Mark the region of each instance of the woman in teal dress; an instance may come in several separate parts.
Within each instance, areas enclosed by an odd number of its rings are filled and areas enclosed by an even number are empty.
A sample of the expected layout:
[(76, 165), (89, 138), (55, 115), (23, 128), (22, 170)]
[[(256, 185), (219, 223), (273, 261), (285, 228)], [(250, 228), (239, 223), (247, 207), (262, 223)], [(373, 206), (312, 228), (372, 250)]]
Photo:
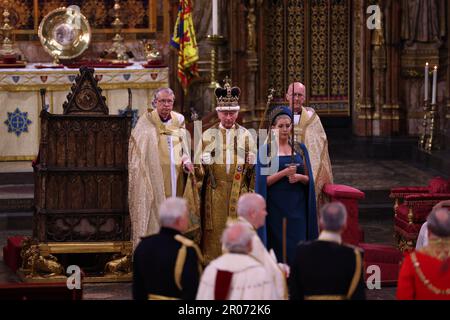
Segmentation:
[(313, 177), (307, 149), (303, 144), (295, 144), (293, 158), (290, 139), (292, 120), (292, 114), (288, 107), (278, 107), (271, 112), (270, 122), (271, 126), (270, 140), (259, 150), (256, 171), (256, 192), (262, 195), (266, 200), (268, 213), (265, 226), (257, 231), (268, 249), (273, 249), (279, 261), (290, 263), (294, 257), (296, 245), (301, 241), (315, 240), (318, 236), (318, 228)]

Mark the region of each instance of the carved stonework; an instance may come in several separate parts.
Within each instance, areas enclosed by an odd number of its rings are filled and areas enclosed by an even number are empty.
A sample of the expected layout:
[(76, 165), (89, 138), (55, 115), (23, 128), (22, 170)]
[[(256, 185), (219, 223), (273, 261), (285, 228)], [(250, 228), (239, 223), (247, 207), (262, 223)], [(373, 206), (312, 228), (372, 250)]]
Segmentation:
[(21, 254), (22, 263), (21, 270), (26, 273), (26, 278), (39, 277), (44, 277), (48, 278), (62, 275), (65, 273), (63, 266), (59, 263), (57, 258), (53, 255), (49, 254), (44, 256), (40, 250), (38, 244), (30, 238), (26, 238), (23, 243)]
[(126, 1), (122, 1), (121, 7), (123, 8), (122, 17), (123, 21), (128, 28), (134, 28), (144, 23), (144, 17), (146, 16), (146, 12), (144, 6), (143, 1), (139, 0), (128, 0)]
[(107, 10), (105, 3), (97, 0), (88, 0), (83, 2), (81, 6), (81, 11), (86, 17), (90, 23), (92, 27), (97, 28), (101, 26), (105, 25), (108, 15)]
[[(288, 30), (286, 30), (287, 34), (287, 55), (286, 59), (287, 69), (287, 85), (292, 82), (298, 81), (306, 83), (305, 57), (306, 52), (304, 44), (306, 35), (304, 28), (305, 12), (304, 0), (288, 0), (287, 17), (287, 26)], [(286, 86), (280, 94), (284, 95), (287, 89)], [(312, 43), (311, 47), (313, 47)]]
[(44, 0), (40, 5), (40, 17), (41, 19), (45, 17), (47, 14), (56, 9), (62, 7), (67, 7), (67, 1), (63, 0)]
[(76, 76), (75, 83), (71, 89), (72, 92), (68, 94), (67, 101), (63, 105), (64, 114), (103, 114), (107, 115), (109, 111), (106, 105), (106, 98), (101, 95), (102, 89), (98, 86), (98, 82), (94, 75), (94, 69), (85, 67), (80, 68), (80, 75)]
[[(8, 2), (2, 1), (0, 4), (0, 12), (4, 11), (5, 6), (6, 2), (9, 10), (10, 16), (9, 15), (10, 25), (15, 29), (19, 29), (27, 27), (32, 16), (32, 4), (22, 0), (9, 0)], [(3, 15), (0, 15), (0, 25), (3, 25), (4, 21)]]
[(354, 58), (353, 65), (355, 75), (354, 82), (354, 98), (355, 110), (358, 114), (360, 111), (360, 107), (362, 103), (361, 78), (362, 61), (361, 56), (362, 25), (361, 1), (354, 1), (353, 16), (355, 22), (354, 27), (354, 35), (355, 33), (353, 54)]
[(284, 14), (283, 6), (279, 5), (276, 1), (269, 1), (268, 4), (267, 13), (272, 18), (268, 21), (266, 31), (266, 37), (268, 45), (267, 51), (268, 57), (267, 62), (268, 62), (269, 86), (274, 88), (277, 93), (277, 96), (285, 92), (284, 70), (284, 56), (283, 45), (284, 41), (283, 12)]
[(350, 27), (351, 1), (343, 0), (330, 1), (322, 0), (294, 0), (280, 1), (272, 0), (267, 2), (266, 19), (266, 38), (268, 50), (268, 86), (275, 88), (277, 98), (283, 98), (289, 83), (296, 81), (303, 82), (307, 88), (306, 103), (320, 113), (348, 116), (350, 112), (350, 100), (351, 68), (349, 64), (350, 60), (350, 42), (352, 31)]
[(124, 275), (128, 274), (132, 272), (132, 258), (131, 254), (122, 255), (120, 254), (115, 254), (110, 261), (106, 263), (105, 268), (105, 274), (120, 275)]

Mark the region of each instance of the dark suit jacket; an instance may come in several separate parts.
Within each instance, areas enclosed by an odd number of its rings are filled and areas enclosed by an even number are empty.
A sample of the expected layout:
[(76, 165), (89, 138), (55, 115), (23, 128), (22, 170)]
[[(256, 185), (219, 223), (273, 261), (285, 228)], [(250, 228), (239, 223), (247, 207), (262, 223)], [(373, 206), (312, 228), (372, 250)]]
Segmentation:
[(181, 291), (177, 286), (175, 282), (175, 266), (178, 252), (182, 244), (174, 238), (179, 232), (173, 229), (167, 228), (161, 228), (160, 233), (155, 235), (143, 238), (137, 247), (134, 253), (133, 266), (133, 298), (137, 300), (147, 300), (149, 294), (152, 294), (182, 299), (195, 299), (200, 277), (198, 266), (198, 258), (194, 247), (187, 247), (187, 251), (186, 258), (181, 277)]
[[(302, 243), (297, 246), (296, 253), (294, 261), (291, 265), (291, 271), (289, 279), (289, 287), (290, 299), (295, 300), (303, 299), (307, 296), (328, 295), (347, 295), (355, 272), (356, 261), (355, 248), (347, 245), (341, 245), (334, 242), (317, 240), (310, 242)], [(362, 272), (362, 253), (361, 256), (361, 269), (359, 270), (360, 276), (356, 289), (351, 297), (352, 300), (365, 299), (364, 278)]]

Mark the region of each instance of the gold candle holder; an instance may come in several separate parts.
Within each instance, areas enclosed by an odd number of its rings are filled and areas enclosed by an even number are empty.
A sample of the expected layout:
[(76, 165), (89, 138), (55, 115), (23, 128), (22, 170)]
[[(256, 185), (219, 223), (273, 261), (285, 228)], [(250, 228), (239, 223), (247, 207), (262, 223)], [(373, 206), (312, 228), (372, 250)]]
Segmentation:
[(430, 127), (429, 128), (429, 133), (428, 137), (426, 141), (426, 145), (425, 150), (429, 153), (436, 149), (439, 149), (438, 133), (439, 129), (439, 116), (437, 111), (438, 105), (436, 104), (431, 104), (431, 108), (429, 114)]
[(418, 145), (419, 149), (425, 150), (428, 137), (428, 132), (427, 134), (428, 126), (428, 119), (429, 105), (429, 101), (425, 99), (423, 109), (424, 110), (424, 114), (422, 124), (422, 129), (423, 131), (421, 135), (420, 136)]
[(220, 87), (220, 85), (218, 81), (217, 82), (218, 68), (218, 48), (225, 43), (225, 39), (223, 36), (217, 35), (208, 35), (207, 38), (208, 43), (211, 45), (211, 74), (210, 83), (209, 87), (213, 89)]
[(116, 59), (122, 62), (124, 61), (128, 61), (130, 57), (129, 57), (127, 53), (127, 49), (124, 43), (124, 39), (121, 34), (123, 23), (120, 19), (120, 12), (121, 6), (120, 8), (119, 0), (115, 0), (114, 9), (114, 20), (112, 24), (114, 31), (115, 35), (112, 40), (113, 41), (112, 48), (108, 50), (108, 55), (110, 56), (114, 54)]

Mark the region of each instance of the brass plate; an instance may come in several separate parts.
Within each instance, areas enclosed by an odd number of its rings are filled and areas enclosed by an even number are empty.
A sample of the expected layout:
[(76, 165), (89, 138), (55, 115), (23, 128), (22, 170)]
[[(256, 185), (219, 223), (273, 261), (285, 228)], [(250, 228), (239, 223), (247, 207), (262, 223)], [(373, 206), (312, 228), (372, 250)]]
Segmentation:
[(44, 17), (39, 26), (38, 33), (39, 38), (45, 50), (53, 57), (61, 59), (71, 59), (80, 55), (88, 48), (92, 35), (89, 23), (85, 16), (79, 12), (74, 11), (64, 7), (60, 7), (52, 11)]

